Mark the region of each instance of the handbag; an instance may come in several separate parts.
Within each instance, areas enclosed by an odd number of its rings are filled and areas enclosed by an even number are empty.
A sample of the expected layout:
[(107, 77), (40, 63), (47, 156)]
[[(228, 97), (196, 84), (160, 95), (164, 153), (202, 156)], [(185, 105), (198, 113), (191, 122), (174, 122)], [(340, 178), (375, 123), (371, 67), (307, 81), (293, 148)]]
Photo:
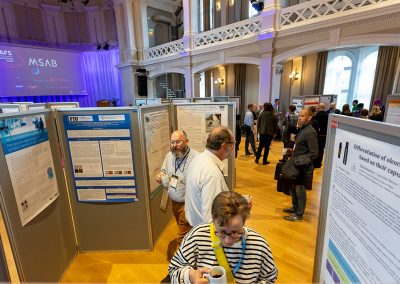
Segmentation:
[(285, 161), (281, 162), (278, 162), (276, 165), (274, 177), (275, 180), (280, 180), (281, 170), (282, 172), (282, 167), (285, 162)]
[(288, 159), (282, 166), (281, 171), (278, 178), (280, 180), (296, 180), (300, 175), (300, 169), (296, 167), (296, 166), (294, 163), (294, 159), (292, 158), (290, 159)]

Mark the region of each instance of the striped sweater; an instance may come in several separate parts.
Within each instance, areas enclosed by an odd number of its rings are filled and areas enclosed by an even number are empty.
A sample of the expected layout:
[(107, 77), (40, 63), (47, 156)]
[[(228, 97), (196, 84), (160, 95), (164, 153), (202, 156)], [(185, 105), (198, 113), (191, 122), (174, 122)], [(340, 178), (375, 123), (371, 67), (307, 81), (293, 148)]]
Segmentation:
[[(210, 268), (218, 265), (211, 243), (210, 234), (210, 224), (202, 224), (193, 228), (184, 238), (179, 249), (173, 257), (169, 266), (169, 273), (171, 277), (172, 283), (187, 283), (188, 270), (204, 267)], [(277, 269), (275, 265), (271, 251), (265, 239), (255, 231), (249, 228), (245, 228), (246, 247), (240, 268), (234, 276), (237, 283), (275, 283), (277, 276)], [(242, 242), (238, 242), (233, 247), (224, 247), (224, 251), (232, 271), (236, 266), (240, 259), (242, 252)]]

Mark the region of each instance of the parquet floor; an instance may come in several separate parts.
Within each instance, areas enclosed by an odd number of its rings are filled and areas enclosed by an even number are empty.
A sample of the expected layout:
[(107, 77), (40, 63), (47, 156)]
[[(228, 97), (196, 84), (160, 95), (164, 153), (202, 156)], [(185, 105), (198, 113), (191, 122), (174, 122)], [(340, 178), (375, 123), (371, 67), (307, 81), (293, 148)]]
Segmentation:
[[(269, 157), (270, 165), (261, 165), (255, 164), (253, 156), (244, 156), (244, 142), (243, 140), (236, 161), (236, 190), (243, 194), (249, 194), (253, 196), (253, 206), (250, 218), (247, 222), (247, 226), (251, 227), (263, 235), (270, 244), (279, 272), (277, 283), (312, 283), (312, 278), (318, 220), (320, 192), (323, 169), (316, 169), (314, 175), (313, 191), (307, 191), (307, 205), (304, 220), (300, 222), (289, 222), (284, 220), (282, 209), (291, 206), (290, 197), (276, 191), (276, 183), (273, 178), (276, 162), (281, 158), (282, 142), (273, 142), (271, 148)], [(153, 252), (88, 253), (79, 254), (75, 259), (65, 274), (61, 282), (65, 283), (76, 282), (103, 282), (159, 283), (166, 275), (168, 263), (166, 259), (166, 251), (168, 244), (175, 236), (176, 226), (172, 221), (163, 233), (160, 239), (156, 244)]]

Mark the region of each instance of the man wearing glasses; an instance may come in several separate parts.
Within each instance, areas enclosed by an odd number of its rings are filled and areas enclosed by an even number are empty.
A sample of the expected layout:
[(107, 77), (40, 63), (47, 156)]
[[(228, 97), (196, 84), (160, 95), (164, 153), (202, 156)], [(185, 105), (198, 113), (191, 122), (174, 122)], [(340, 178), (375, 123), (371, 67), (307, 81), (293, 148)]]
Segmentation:
[(212, 202), (218, 193), (229, 190), (225, 181), (223, 172), (225, 165), (222, 161), (229, 157), (234, 150), (235, 144), (234, 136), (231, 130), (226, 127), (215, 127), (210, 133), (206, 145), (206, 149), (194, 158), (188, 170), (185, 200), (185, 211), (186, 217), (192, 227), (202, 223), (209, 223), (211, 220), (211, 208)]
[(168, 259), (169, 261), (173, 254), (179, 246), (186, 233), (192, 228), (186, 219), (184, 210), (184, 206), (186, 187), (186, 176), (190, 164), (198, 152), (193, 149), (189, 148), (188, 143), (189, 141), (185, 132), (181, 130), (177, 130), (172, 133), (171, 138), (170, 152), (166, 156), (161, 168), (161, 172), (157, 175), (156, 180), (159, 184), (163, 184), (168, 190), (168, 194), (172, 202), (172, 211), (177, 223), (178, 229), (176, 241), (176, 246), (170, 245), (167, 253)]
[[(224, 266), (229, 283), (233, 282), (233, 280), (237, 283), (275, 283), (277, 276), (277, 271), (269, 245), (264, 238), (255, 231), (244, 226), (249, 215), (250, 209), (249, 205), (245, 197), (235, 192), (226, 191), (218, 194), (213, 201), (211, 210), (212, 214), (212, 222), (207, 224), (202, 224), (195, 227), (186, 235), (180, 247), (172, 259), (168, 269), (173, 283), (209, 283), (204, 274), (208, 273), (213, 266)], [(217, 251), (222, 249), (223, 258)]]

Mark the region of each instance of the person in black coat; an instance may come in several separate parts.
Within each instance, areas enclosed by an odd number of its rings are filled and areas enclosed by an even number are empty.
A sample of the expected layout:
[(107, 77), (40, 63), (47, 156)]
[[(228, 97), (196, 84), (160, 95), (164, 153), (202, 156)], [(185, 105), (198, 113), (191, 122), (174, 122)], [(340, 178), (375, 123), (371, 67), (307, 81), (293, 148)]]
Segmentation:
[(298, 122), (300, 130), (297, 136), (296, 143), (290, 159), (293, 159), (294, 163), (301, 171), (299, 176), (294, 183), (290, 190), (290, 194), (292, 198), (292, 207), (283, 210), (291, 215), (284, 216), (284, 220), (293, 221), (298, 221), (302, 220), (306, 205), (306, 189), (311, 189), (313, 176), (313, 160), (318, 157), (318, 141), (316, 132), (310, 123), (312, 117), (312, 113), (310, 109), (304, 109), (299, 113)]
[(261, 156), (262, 149), (265, 148), (263, 158), (263, 165), (266, 165), (270, 163), (267, 159), (268, 158), (269, 150), (272, 140), (278, 128), (278, 122), (276, 117), (274, 113), (273, 107), (271, 103), (264, 103), (264, 110), (260, 114), (257, 121), (257, 130), (259, 134), (259, 138), (260, 140), (259, 145), (257, 150), (255, 162), (258, 163)]
[(330, 114), (325, 111), (325, 104), (320, 102), (319, 109), (314, 119), (318, 121), (319, 128), (318, 139), (318, 149), (319, 153), (317, 159), (315, 159), (314, 164), (316, 168), (318, 168), (322, 166), (322, 162), (324, 154), (324, 151), (326, 143), (327, 128), (328, 124), (329, 115)]

